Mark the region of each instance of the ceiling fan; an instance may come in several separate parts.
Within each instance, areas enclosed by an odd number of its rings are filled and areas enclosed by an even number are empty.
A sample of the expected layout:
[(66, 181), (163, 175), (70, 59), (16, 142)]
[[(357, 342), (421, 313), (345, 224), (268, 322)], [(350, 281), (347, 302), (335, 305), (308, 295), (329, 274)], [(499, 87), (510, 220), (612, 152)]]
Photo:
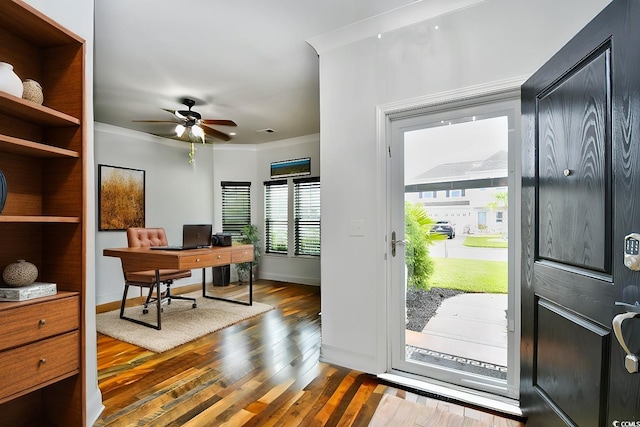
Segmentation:
[(158, 136), (166, 137), (191, 143), (195, 142), (208, 143), (213, 143), (206, 138), (211, 138), (226, 141), (232, 140), (230, 135), (212, 128), (208, 125), (232, 126), (234, 127), (238, 125), (231, 120), (217, 119), (203, 119), (200, 113), (192, 110), (192, 108), (197, 102), (190, 98), (184, 98), (180, 101), (189, 109), (185, 110), (178, 110), (162, 109), (173, 115), (173, 120), (132, 120), (133, 122), (156, 123), (164, 123), (177, 124), (173, 133), (168, 135), (164, 134), (155, 134)]

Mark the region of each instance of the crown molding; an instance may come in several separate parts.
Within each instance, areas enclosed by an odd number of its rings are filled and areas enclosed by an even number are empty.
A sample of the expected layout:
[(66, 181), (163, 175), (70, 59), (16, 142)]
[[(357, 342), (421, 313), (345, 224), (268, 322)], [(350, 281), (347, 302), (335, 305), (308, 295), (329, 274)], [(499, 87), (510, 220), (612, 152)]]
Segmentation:
[(368, 18), (311, 38), (306, 40), (316, 51), (318, 55), (355, 42), (382, 34), (413, 24), (427, 20), (484, 2), (485, 0), (419, 0), (409, 4), (372, 17)]

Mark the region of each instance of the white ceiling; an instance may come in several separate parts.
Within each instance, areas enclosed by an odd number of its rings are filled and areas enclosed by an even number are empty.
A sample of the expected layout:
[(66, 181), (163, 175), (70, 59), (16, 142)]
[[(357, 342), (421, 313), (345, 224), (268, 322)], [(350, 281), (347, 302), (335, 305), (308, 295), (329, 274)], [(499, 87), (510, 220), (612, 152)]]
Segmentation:
[[(186, 109), (179, 101), (186, 96), (199, 101), (193, 109), (209, 119), (232, 119), (238, 124), (237, 128), (212, 126), (223, 132), (237, 131), (232, 143), (254, 144), (319, 133), (318, 55), (306, 40), (414, 2), (410, 0), (193, 0), (186, 2), (163, 0), (103, 0), (95, 2), (94, 121), (150, 133), (170, 133), (174, 125), (134, 123), (131, 119), (154, 120), (171, 120), (171, 115), (161, 109)], [(258, 132), (266, 128), (274, 129), (274, 133)]]

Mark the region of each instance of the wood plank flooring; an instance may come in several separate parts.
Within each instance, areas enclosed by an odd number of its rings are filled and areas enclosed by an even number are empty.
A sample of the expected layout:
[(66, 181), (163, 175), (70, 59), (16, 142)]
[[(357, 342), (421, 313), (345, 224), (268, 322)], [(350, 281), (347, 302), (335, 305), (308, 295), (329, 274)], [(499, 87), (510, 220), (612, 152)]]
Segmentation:
[[(163, 353), (159, 354), (98, 334), (98, 378), (105, 409), (95, 426), (346, 426), (387, 425), (521, 427), (522, 423), (477, 410), (425, 397), (381, 383), (375, 376), (320, 362), (320, 291), (318, 287), (259, 280), (254, 287), (254, 300), (277, 306), (276, 309)], [(233, 285), (220, 290), (235, 297), (244, 290)], [(102, 311), (115, 308), (107, 305), (98, 309)], [(443, 420), (434, 425), (430, 420)]]

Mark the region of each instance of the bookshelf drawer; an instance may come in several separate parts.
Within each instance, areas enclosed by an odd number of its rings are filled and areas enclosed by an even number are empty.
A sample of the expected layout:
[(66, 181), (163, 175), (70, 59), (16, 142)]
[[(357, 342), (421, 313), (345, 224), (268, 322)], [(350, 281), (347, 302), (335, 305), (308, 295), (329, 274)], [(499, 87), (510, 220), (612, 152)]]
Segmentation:
[(79, 372), (79, 333), (76, 331), (0, 353), (2, 360), (0, 367), (0, 378), (8, 379), (0, 389), (0, 402), (10, 397), (45, 386), (60, 379)]
[(39, 302), (19, 303), (10, 303), (4, 302), (0, 304), (11, 304), (16, 307), (0, 311), (0, 350), (7, 349), (78, 329), (80, 314), (79, 297), (76, 295), (67, 297)]

